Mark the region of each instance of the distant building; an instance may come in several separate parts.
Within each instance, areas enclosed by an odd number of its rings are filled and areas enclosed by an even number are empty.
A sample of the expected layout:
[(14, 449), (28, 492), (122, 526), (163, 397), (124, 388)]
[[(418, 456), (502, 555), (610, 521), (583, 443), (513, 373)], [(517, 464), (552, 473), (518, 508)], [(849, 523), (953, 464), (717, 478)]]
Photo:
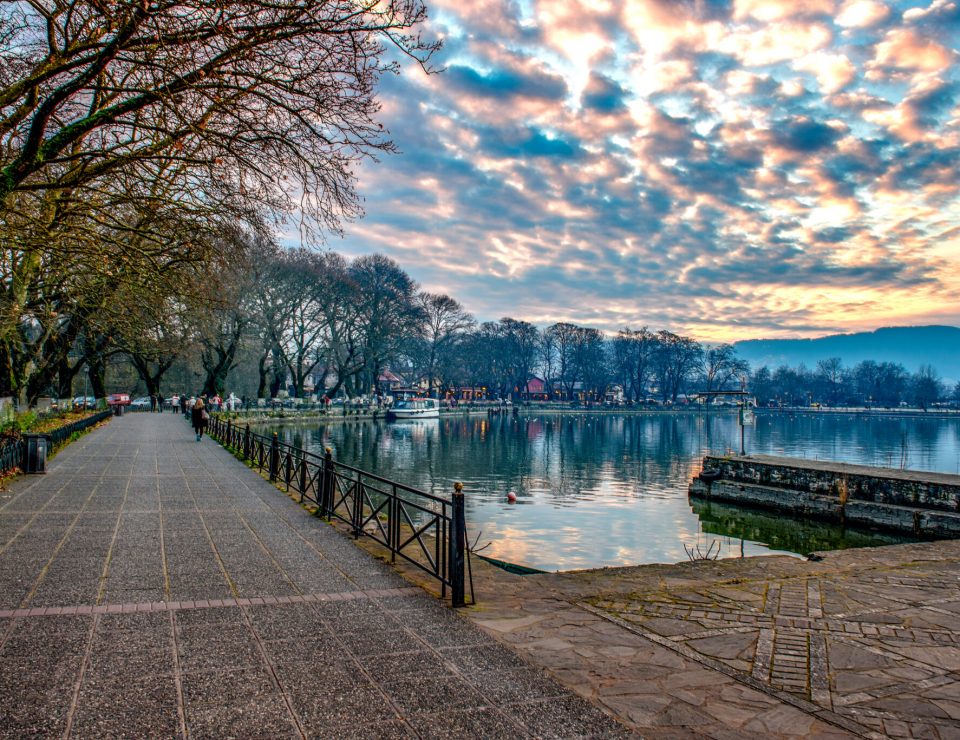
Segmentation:
[(527, 381), (525, 389), (521, 388), (517, 389), (520, 400), (531, 401), (549, 401), (550, 397), (546, 390), (546, 381), (538, 377), (534, 376)]
[(397, 390), (404, 386), (405, 382), (403, 378), (390, 371), (389, 369), (384, 369), (378, 378), (377, 385), (377, 390), (380, 395), (388, 395), (395, 396)]

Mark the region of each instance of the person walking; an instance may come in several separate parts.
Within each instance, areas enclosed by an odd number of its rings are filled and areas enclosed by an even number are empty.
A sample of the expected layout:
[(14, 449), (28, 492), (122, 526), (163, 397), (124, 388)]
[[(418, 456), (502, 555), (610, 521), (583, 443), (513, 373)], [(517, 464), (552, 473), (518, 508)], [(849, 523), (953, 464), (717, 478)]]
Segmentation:
[(150, 409), (151, 413), (155, 413), (157, 409), (157, 398), (156, 394), (150, 394)]
[(198, 397), (191, 411), (191, 419), (192, 425), (196, 434), (196, 441), (201, 441), (205, 427), (209, 418), (209, 415), (204, 406), (204, 401)]
[(185, 393), (180, 395), (180, 410), (183, 415), (186, 416), (188, 407), (188, 401), (187, 397)]

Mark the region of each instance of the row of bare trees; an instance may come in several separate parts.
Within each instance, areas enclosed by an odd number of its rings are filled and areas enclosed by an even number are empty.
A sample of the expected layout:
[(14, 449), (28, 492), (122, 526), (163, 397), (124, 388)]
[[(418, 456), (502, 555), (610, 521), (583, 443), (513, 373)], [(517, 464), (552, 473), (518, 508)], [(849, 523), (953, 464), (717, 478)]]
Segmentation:
[(234, 361), (237, 343), (246, 330), (232, 296), (252, 274), (277, 222), (296, 212), (304, 238), (312, 240), (360, 214), (353, 173), (358, 160), (393, 148), (377, 119), (375, 87), (382, 74), (398, 71), (393, 58), (409, 57), (426, 66), (435, 47), (418, 36), (426, 10), (420, 0), (305, 0), (210, 2), (206, 0), (35, 0), (0, 3), (0, 395), (31, 400), (51, 390), (66, 391), (81, 368), (88, 367), (95, 394), (104, 393), (103, 370), (112, 354), (128, 353), (151, 393), (185, 347), (200, 347), (209, 385), (218, 385)]
[(629, 399), (640, 402), (655, 389), (663, 400), (674, 400), (694, 382), (700, 391), (740, 386), (748, 369), (728, 345), (706, 348), (691, 339), (666, 331), (624, 329), (611, 339), (596, 329), (563, 322), (541, 329), (526, 321), (509, 318), (479, 324), (452, 296), (423, 292), (397, 263), (379, 254), (348, 260), (336, 253), (277, 249), (261, 253), (250, 271), (238, 275), (229, 321), (225, 316), (215, 342), (204, 336), (203, 361), (209, 392), (221, 390), (235, 366), (231, 385), (245, 387), (260, 398), (276, 397), (281, 389), (301, 398), (310, 391), (351, 396), (373, 393), (384, 370), (389, 369), (436, 395), (459, 387), (486, 388), (489, 397), (515, 397), (530, 393), (529, 380), (543, 378), (549, 396), (602, 398), (609, 385), (621, 385)]
[(750, 386), (760, 403), (791, 406), (821, 403), (830, 405), (896, 407), (901, 403), (927, 409), (938, 401), (960, 401), (960, 382), (952, 388), (945, 387), (936, 369), (929, 365), (921, 365), (913, 374), (899, 363), (882, 361), (864, 360), (848, 368), (839, 357), (820, 359), (814, 368), (781, 366), (774, 369), (764, 366), (756, 368), (751, 375)]
[(542, 330), (527, 322), (505, 317), (498, 322), (485, 322), (472, 331), (465, 331), (458, 341), (449, 343), (455, 350), (442, 381), (454, 385), (487, 386), (495, 396), (503, 398), (529, 394), (529, 379), (537, 377), (545, 382), (544, 390), (549, 396), (602, 398), (610, 386), (620, 385), (627, 400), (642, 401), (655, 391), (660, 400), (674, 401), (694, 384), (698, 390), (718, 390), (740, 386), (748, 368), (728, 344), (705, 348), (693, 339), (662, 330), (655, 332), (645, 327), (638, 330), (624, 329), (610, 339), (597, 329), (564, 322), (556, 323)]

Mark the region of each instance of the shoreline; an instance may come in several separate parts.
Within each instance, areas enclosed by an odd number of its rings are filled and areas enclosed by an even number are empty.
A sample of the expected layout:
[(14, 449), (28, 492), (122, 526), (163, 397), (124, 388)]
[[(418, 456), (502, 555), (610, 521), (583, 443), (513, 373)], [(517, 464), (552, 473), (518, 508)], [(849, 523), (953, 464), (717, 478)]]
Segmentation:
[[(739, 407), (731, 406), (712, 407), (686, 406), (663, 408), (558, 408), (529, 406), (457, 409), (441, 409), (440, 418), (487, 416), (514, 416), (513, 409), (517, 409), (516, 418), (528, 418), (534, 416), (612, 416), (725, 415), (737, 413)], [(758, 407), (753, 410), (759, 415), (774, 415), (778, 414), (815, 416), (820, 415), (866, 417), (885, 417), (901, 419), (960, 419), (960, 410), (882, 409), (859, 407), (814, 408), (804, 407)], [(344, 423), (366, 421), (376, 421), (387, 418), (385, 411), (348, 413), (285, 412), (281, 415), (273, 416), (267, 411), (249, 414), (242, 412), (219, 412), (237, 414), (229, 417), (235, 424), (257, 426), (268, 424), (275, 425), (310, 423)]]

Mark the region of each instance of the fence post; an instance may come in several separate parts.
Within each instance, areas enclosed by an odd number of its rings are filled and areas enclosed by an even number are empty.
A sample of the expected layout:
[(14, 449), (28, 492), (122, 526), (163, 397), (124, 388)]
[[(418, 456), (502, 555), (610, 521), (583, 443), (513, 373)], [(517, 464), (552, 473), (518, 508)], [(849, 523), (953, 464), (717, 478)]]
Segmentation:
[(455, 490), (452, 499), (451, 525), (449, 533), (449, 551), (448, 566), (450, 570), (451, 594), (451, 607), (465, 607), (465, 552), (466, 548), (465, 513), (463, 487), (462, 483), (458, 482), (453, 485)]
[(279, 445), (278, 434), (274, 432), (271, 442), (269, 464), (269, 479), (272, 483), (276, 481), (279, 469)]
[(228, 418), (226, 425), (226, 437), (223, 441), (226, 447), (232, 447), (232, 420)]
[(363, 498), (362, 491), (363, 487), (362, 480), (362, 474), (358, 471), (356, 475), (353, 504), (351, 516), (351, 521), (353, 529), (353, 534), (355, 538), (359, 538), (362, 533), (362, 524)]
[(318, 509), (329, 519), (332, 514), (334, 495), (334, 465), (332, 455), (332, 450), (328, 446), (325, 450), (323, 471), (320, 496), (321, 502)]
[(245, 427), (243, 447), (243, 453), (245, 458), (249, 460), (250, 458), (250, 427), (248, 423)]
[(301, 451), (299, 461), (299, 502), (303, 503), (306, 488), (307, 472), (307, 466), (305, 453)]
[(396, 484), (392, 484), (392, 495), (390, 500), (389, 523), (389, 536), (391, 556), (391, 563), (395, 562), (397, 553), (400, 545), (400, 513), (401, 507)]

